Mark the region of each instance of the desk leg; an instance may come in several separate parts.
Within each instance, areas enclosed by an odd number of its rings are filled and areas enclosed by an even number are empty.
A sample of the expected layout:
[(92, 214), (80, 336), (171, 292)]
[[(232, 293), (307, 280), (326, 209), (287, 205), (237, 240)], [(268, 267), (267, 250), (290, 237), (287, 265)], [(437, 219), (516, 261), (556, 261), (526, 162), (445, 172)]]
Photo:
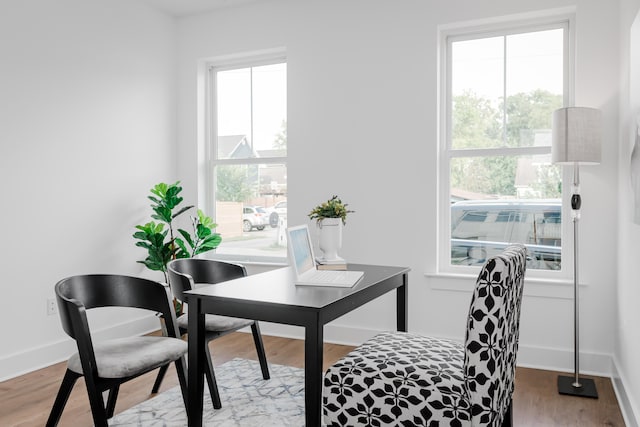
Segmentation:
[(323, 325), (316, 324), (305, 327), (305, 427), (320, 427), (322, 416), (322, 378), (323, 356)]
[(187, 412), (189, 427), (202, 427), (203, 400), (205, 343), (204, 334), (204, 314), (200, 313), (201, 309), (200, 300), (196, 299), (189, 302), (188, 321), (188, 404)]
[(396, 310), (397, 316), (397, 331), (408, 332), (408, 312), (407, 308), (408, 302), (408, 292), (407, 288), (408, 276), (406, 273), (402, 275), (403, 285), (396, 290), (397, 304)]

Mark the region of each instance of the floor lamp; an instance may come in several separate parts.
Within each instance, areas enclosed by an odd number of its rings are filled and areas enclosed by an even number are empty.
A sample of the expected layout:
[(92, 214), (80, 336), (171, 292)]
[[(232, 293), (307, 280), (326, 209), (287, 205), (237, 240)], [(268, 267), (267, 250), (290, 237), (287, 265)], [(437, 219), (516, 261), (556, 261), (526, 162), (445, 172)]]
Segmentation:
[(582, 107), (570, 107), (556, 110), (553, 114), (552, 149), (552, 163), (567, 165), (573, 165), (573, 180), (571, 202), (572, 209), (574, 258), (574, 376), (558, 376), (558, 390), (560, 394), (597, 398), (598, 396), (594, 381), (590, 379), (580, 379), (579, 362), (579, 297), (578, 293), (579, 283), (579, 264), (578, 225), (580, 217), (581, 200), (579, 183), (579, 165), (600, 164), (601, 154), (601, 112), (597, 109)]

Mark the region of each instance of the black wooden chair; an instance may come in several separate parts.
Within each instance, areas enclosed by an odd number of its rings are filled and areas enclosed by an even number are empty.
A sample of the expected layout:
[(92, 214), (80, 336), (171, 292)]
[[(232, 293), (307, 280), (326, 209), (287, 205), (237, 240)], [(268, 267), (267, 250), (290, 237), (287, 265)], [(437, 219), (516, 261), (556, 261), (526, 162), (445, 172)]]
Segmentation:
[[(170, 285), (174, 295), (179, 301), (184, 301), (184, 292), (194, 289), (196, 285), (213, 284), (247, 276), (245, 267), (238, 264), (207, 259), (188, 258), (170, 261), (168, 268)], [(208, 344), (210, 341), (243, 328), (250, 326), (252, 331), (254, 341), (263, 377), (265, 380), (270, 378), (268, 365), (258, 322), (254, 320), (207, 314), (205, 320), (206, 360), (205, 373), (213, 405), (217, 409), (221, 408), (221, 403), (217, 387), (212, 360)], [(187, 334), (188, 320), (187, 313), (176, 319), (182, 335)], [(164, 366), (159, 372), (153, 387), (154, 394), (159, 389), (165, 372), (168, 366)]]
[[(106, 427), (113, 414), (120, 384), (175, 361), (185, 407), (187, 399), (185, 355), (187, 351), (187, 344), (180, 337), (168, 287), (158, 282), (134, 277), (115, 275), (85, 275), (69, 277), (54, 285), (62, 326), (65, 332), (76, 341), (78, 352), (70, 357), (64, 377), (46, 425), (56, 427), (77, 378), (84, 377), (95, 426)], [(134, 307), (162, 314), (168, 336), (139, 336), (115, 339), (93, 343), (91, 336), (86, 311), (101, 307)], [(102, 392), (109, 390), (109, 396), (105, 407)]]

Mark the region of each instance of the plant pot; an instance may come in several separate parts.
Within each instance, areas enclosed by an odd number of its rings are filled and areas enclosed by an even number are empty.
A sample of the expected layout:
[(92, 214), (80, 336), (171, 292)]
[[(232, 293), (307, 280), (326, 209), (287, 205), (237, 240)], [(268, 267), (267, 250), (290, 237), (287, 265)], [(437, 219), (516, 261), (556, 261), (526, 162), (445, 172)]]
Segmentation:
[(342, 230), (343, 224), (341, 218), (326, 218), (316, 223), (318, 224), (319, 242), (319, 246), (323, 254), (322, 258), (326, 261), (338, 261), (342, 259), (338, 255), (338, 251), (341, 247), (342, 243)]

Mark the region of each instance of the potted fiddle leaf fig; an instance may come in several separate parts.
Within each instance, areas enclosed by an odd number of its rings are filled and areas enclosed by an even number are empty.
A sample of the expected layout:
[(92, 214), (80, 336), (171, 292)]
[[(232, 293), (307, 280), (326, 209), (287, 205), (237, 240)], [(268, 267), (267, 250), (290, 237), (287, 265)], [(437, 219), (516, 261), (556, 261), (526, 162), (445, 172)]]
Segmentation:
[[(174, 230), (174, 220), (180, 215), (194, 207), (192, 206), (181, 206), (183, 199), (180, 195), (182, 188), (179, 181), (174, 184), (159, 183), (151, 189), (151, 195), (148, 196), (153, 212), (151, 216), (153, 220), (142, 225), (136, 225), (137, 231), (132, 235), (136, 240), (136, 246), (141, 247), (147, 250), (146, 258), (137, 262), (143, 264), (151, 271), (162, 271), (166, 283), (168, 283), (167, 264), (174, 259), (193, 257), (217, 248), (222, 239), (220, 234), (214, 232), (217, 225), (213, 220), (198, 209), (196, 215), (191, 217), (192, 231), (181, 229)], [(181, 307), (176, 306), (176, 312), (181, 314)]]

